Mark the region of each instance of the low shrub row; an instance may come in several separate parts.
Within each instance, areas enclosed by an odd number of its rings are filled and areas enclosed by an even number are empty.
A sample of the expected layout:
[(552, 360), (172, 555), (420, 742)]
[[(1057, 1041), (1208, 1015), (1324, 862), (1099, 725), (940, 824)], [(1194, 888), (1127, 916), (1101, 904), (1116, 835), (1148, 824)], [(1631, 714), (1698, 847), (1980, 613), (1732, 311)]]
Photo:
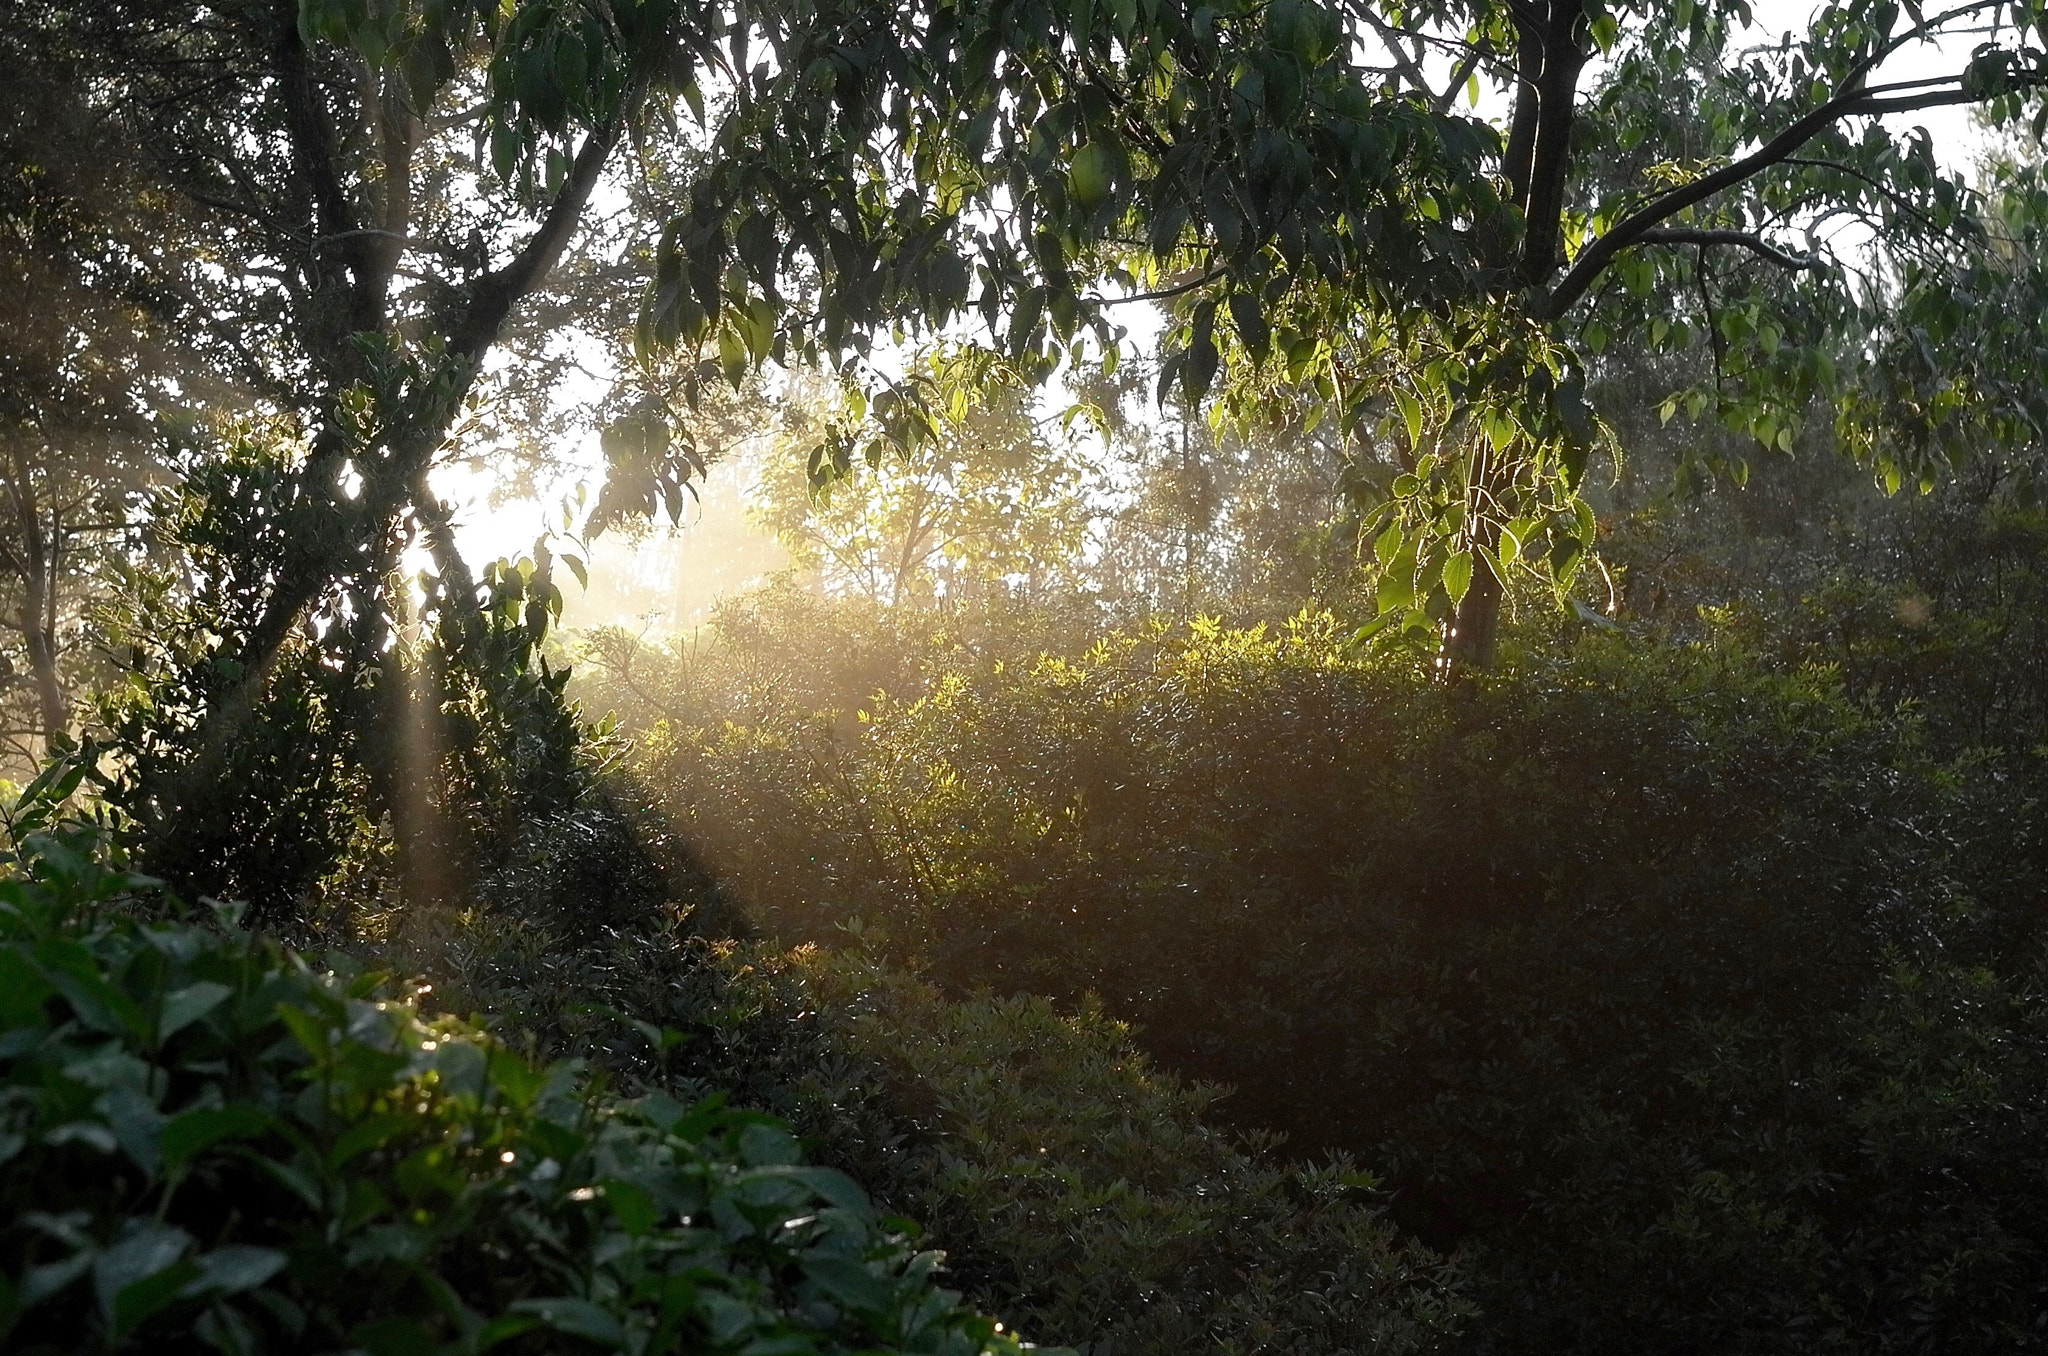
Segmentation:
[(0, 884), (0, 1341), (11, 1352), (344, 1351), (380, 1356), (469, 1352), (804, 1353), (905, 1351), (947, 1356), (1019, 1351), (1017, 1341), (934, 1285), (935, 1254), (915, 1252), (845, 1175), (802, 1163), (795, 1138), (777, 1120), (708, 1098), (690, 1107), (658, 1094), (623, 1100), (571, 1065), (537, 1066), (460, 1020), (423, 1017), (416, 1004), (370, 977), (323, 970), (237, 927), (231, 910), (205, 920), (182, 919), (141, 880), (108, 863), (91, 829), (40, 824), (32, 813), (12, 871)]
[(570, 924), (492, 915), (436, 929), (407, 957), (415, 968), (437, 965), (437, 997), (497, 1013), (503, 1033), (548, 1054), (577, 1053), (633, 1085), (666, 1088), (685, 1101), (719, 1092), (777, 1114), (801, 1133), (814, 1156), (860, 1179), (886, 1207), (922, 1222), (929, 1242), (945, 1251), (948, 1281), (1034, 1337), (1098, 1353), (1165, 1353), (1185, 1350), (1416, 1353), (1440, 1350), (1460, 1331), (1469, 1309), (1457, 1271), (1392, 1229), (1374, 1178), (1343, 1159), (1290, 1167), (1269, 1137), (1231, 1132), (1214, 1115), (1220, 1092), (1155, 1068), (1124, 1028), (1093, 1007), (1063, 1013), (1044, 997), (947, 997), (931, 984), (855, 948), (789, 950), (697, 935), (681, 911), (663, 926), (579, 934)]

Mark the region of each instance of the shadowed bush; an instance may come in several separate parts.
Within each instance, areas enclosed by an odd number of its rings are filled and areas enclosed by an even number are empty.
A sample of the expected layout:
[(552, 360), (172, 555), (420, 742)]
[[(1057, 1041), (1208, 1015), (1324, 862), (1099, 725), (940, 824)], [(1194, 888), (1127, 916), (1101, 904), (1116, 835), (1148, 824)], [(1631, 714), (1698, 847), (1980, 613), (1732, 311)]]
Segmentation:
[(1225, 1108), (1241, 1125), (1284, 1130), (1297, 1152), (1349, 1151), (1387, 1174), (1395, 1219), (1467, 1262), (1483, 1316), (1470, 1342), (1490, 1350), (1991, 1350), (2042, 1339), (2048, 1202), (2027, 1137), (2048, 1128), (2030, 1081), (2045, 1055), (2037, 1019), (2043, 758), (2021, 749), (1928, 754), (1913, 721), (1850, 700), (1832, 669), (1771, 670), (1732, 644), (1700, 649), (1524, 639), (1486, 681), (1447, 691), (1403, 655), (1350, 656), (1333, 622), (1304, 617), (1283, 633), (1150, 630), (1022, 665), (942, 663), (920, 693), (867, 702), (864, 716), (666, 724), (645, 740), (639, 775), (694, 852), (781, 937), (827, 941), (852, 917), (952, 993), (1048, 994), (1074, 1012), (1094, 993), (1169, 1069), (1235, 1086)]
[(841, 1173), (801, 1164), (795, 1141), (773, 1118), (657, 1096), (622, 1102), (569, 1066), (537, 1067), (453, 1018), (427, 1019), (372, 980), (317, 973), (294, 955), (233, 928), (137, 917), (147, 883), (101, 863), (88, 830), (30, 834), (15, 873), (0, 883), (0, 1324), (9, 1351), (436, 1352), (917, 1352), (958, 1356), (1019, 1348), (931, 1282), (935, 1256), (910, 1252)]
[(806, 947), (791, 953), (697, 935), (687, 912), (576, 942), (536, 921), (473, 917), (412, 955), (441, 961), (458, 1000), (499, 1013), (503, 1030), (547, 1053), (580, 1052), (634, 1085), (668, 1088), (688, 1100), (718, 1090), (789, 1120), (822, 1158), (864, 1182), (885, 1206), (926, 1222), (956, 1284), (1033, 1335), (1103, 1353), (1284, 1350), (1397, 1353), (1439, 1350), (1459, 1329), (1467, 1309), (1455, 1271), (1423, 1249), (1397, 1240), (1373, 1198), (1373, 1178), (1341, 1160), (1309, 1171), (1287, 1167), (1264, 1136), (1241, 1137), (1212, 1123), (1218, 1092), (1153, 1069), (1122, 1027), (1095, 1010), (1063, 1016), (1045, 999), (948, 999), (931, 985), (870, 959)]

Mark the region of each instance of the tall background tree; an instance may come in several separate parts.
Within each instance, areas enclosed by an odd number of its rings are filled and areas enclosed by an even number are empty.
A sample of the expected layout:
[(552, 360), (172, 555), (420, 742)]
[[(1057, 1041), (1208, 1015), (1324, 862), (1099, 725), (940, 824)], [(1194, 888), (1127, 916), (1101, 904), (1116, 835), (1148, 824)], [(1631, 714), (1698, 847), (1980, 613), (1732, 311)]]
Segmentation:
[(930, 384), (940, 420), (935, 437), (905, 457), (886, 456), (851, 483), (841, 476), (817, 484), (808, 454), (823, 440), (819, 426), (852, 414), (838, 398), (786, 402), (788, 426), (763, 471), (757, 514), (791, 551), (794, 564), (815, 574), (827, 589), (854, 591), (885, 607), (987, 608), (998, 599), (1031, 606), (1074, 589), (1092, 515), (1087, 498), (1093, 471), (1071, 419), (1034, 409), (1031, 384), (983, 351), (940, 351), (925, 355), (914, 365), (917, 378)]
[(106, 155), (104, 118), (86, 105), (70, 71), (38, 61), (19, 30), (0, 28), (0, 47), (15, 73), (0, 121), (0, 501), (0, 576), (7, 600), (0, 607), (4, 739), (17, 764), (39, 756), (74, 726), (74, 705), (106, 672), (87, 639), (89, 614), (108, 594), (123, 554), (134, 545), (145, 490), (165, 476), (181, 432), (181, 412), (219, 395), (223, 387), (207, 333), (185, 306), (179, 287), (205, 246), (181, 206), (132, 165)]

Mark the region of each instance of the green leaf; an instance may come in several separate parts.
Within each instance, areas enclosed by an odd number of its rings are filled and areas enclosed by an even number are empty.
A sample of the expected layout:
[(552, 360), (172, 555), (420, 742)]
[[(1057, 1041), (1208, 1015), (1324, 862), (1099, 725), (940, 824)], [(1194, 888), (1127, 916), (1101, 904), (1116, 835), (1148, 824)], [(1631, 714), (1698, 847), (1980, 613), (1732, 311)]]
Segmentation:
[(158, 1144), (167, 1168), (174, 1169), (209, 1147), (227, 1140), (252, 1138), (267, 1131), (274, 1123), (269, 1113), (252, 1104), (238, 1103), (223, 1107), (190, 1110), (171, 1118), (159, 1131)]
[(1148, 227), (1149, 243), (1153, 254), (1162, 259), (1170, 257), (1178, 246), (1191, 217), (1186, 204), (1175, 201), (1153, 215)]
[(486, 1050), (474, 1040), (443, 1039), (435, 1054), (434, 1065), (443, 1094), (452, 1098), (480, 1100), (488, 1083), (488, 1056)]
[(1108, 199), (1113, 187), (1113, 160), (1108, 150), (1100, 144), (1092, 142), (1080, 147), (1075, 153), (1069, 167), (1067, 181), (1069, 194), (1082, 207), (1091, 210)]
[(1423, 430), (1423, 411), (1420, 401), (1409, 391), (1397, 389), (1392, 395), (1406, 427), (1411, 447), (1419, 447)]
[(337, 1048), (337, 1057), (330, 1067), (339, 1081), (359, 1092), (372, 1093), (389, 1088), (410, 1061), (408, 1055), (376, 1048), (355, 1040), (344, 1040)]
[(64, 1123), (43, 1133), (41, 1140), (45, 1145), (55, 1146), (73, 1143), (84, 1144), (101, 1153), (112, 1154), (120, 1149), (119, 1141), (107, 1126), (95, 1120), (77, 1120)]
[(1468, 590), (1472, 575), (1473, 563), (1469, 551), (1461, 551), (1451, 555), (1444, 563), (1442, 581), (1447, 594), (1454, 605), (1460, 603)]
[(124, 1336), (132, 1332), (149, 1317), (182, 1297), (199, 1273), (199, 1267), (191, 1260), (183, 1260), (159, 1272), (131, 1283), (116, 1296), (111, 1307), (111, 1324), (117, 1336)]
[(82, 1023), (103, 1034), (132, 1036), (139, 1040), (147, 1036), (148, 1021), (138, 1004), (101, 977), (97, 960), (82, 945), (68, 937), (49, 937), (38, 943), (33, 954), (45, 978), (67, 999)]
[(333, 1030), (314, 1014), (290, 1003), (280, 1003), (276, 1009), (277, 1015), (300, 1046), (319, 1061), (330, 1057)]
[(314, 1211), (324, 1210), (326, 1205), (320, 1185), (309, 1173), (298, 1166), (265, 1156), (257, 1156), (255, 1164)]
[(1483, 422), (1486, 435), (1496, 453), (1506, 455), (1513, 445), (1521, 430), (1512, 418), (1496, 412), (1487, 412)]
[(336, 1141), (326, 1156), (326, 1163), (330, 1171), (340, 1167), (356, 1156), (383, 1146), (415, 1124), (410, 1117), (392, 1113), (386, 1113), (363, 1118), (352, 1125)]
[(1402, 525), (1397, 520), (1390, 522), (1376, 537), (1373, 548), (1376, 559), (1384, 566), (1390, 564), (1400, 550), (1404, 536)]
[(836, 1207), (863, 1218), (871, 1217), (872, 1207), (865, 1192), (853, 1179), (834, 1169), (815, 1166), (792, 1165), (782, 1169), (786, 1175), (803, 1183), (812, 1193)]
[(1412, 606), (1414, 602), (1414, 576), (1415, 558), (1412, 550), (1405, 550), (1387, 566), (1378, 584), (1377, 599), (1379, 610), (1383, 613)]
[(1263, 361), (1270, 347), (1271, 332), (1257, 297), (1251, 293), (1241, 291), (1230, 294), (1229, 304), (1234, 325), (1244, 346), (1255, 361)]
[(1583, 375), (1575, 372), (1557, 384), (1554, 395), (1556, 409), (1567, 434), (1574, 443), (1584, 446), (1592, 444), (1597, 436), (1593, 412), (1585, 398), (1585, 383)]
[(26, 1309), (68, 1288), (91, 1268), (97, 1254), (88, 1244), (69, 1257), (55, 1262), (29, 1267), (23, 1272), (15, 1298), (21, 1308)]
[(0, 1020), (10, 1032), (18, 1028), (42, 1024), (42, 1006), (56, 991), (38, 969), (15, 947), (0, 948)]
[(527, 1132), (529, 1140), (543, 1156), (566, 1161), (582, 1150), (587, 1142), (586, 1137), (570, 1127), (545, 1118), (537, 1118), (529, 1122)]
[(164, 1040), (211, 1011), (232, 994), (233, 990), (225, 985), (210, 981), (201, 981), (171, 992), (165, 996), (158, 1015), (157, 1040)]
[(850, 1258), (824, 1257), (807, 1261), (804, 1267), (806, 1278), (843, 1308), (862, 1315), (884, 1314), (891, 1308), (892, 1293), (890, 1285), (860, 1261)]
[(780, 1124), (770, 1123), (749, 1124), (741, 1133), (739, 1144), (742, 1160), (752, 1166), (781, 1166), (794, 1165), (799, 1161), (800, 1153), (794, 1136)]
[(506, 1314), (492, 1320), (478, 1331), (473, 1350), (478, 1353), (484, 1352), (501, 1343), (521, 1335), (542, 1325), (538, 1316), (529, 1314)]
[(124, 1085), (108, 1089), (96, 1102), (120, 1146), (144, 1171), (155, 1172), (160, 1156), (158, 1133), (166, 1119), (157, 1108), (153, 1100), (134, 1087)]
[(276, 1249), (245, 1245), (228, 1245), (195, 1259), (199, 1276), (187, 1289), (188, 1293), (199, 1290), (219, 1294), (232, 1294), (256, 1288), (283, 1269), (288, 1261), (286, 1254)]
[(615, 1177), (602, 1183), (605, 1200), (627, 1234), (634, 1237), (641, 1237), (651, 1230), (659, 1218), (660, 1212), (653, 1199), (643, 1188)]
[(493, 126), (489, 138), (491, 165), (496, 177), (507, 184), (512, 180), (523, 146), (519, 133), (509, 124), (501, 122)]
[[(193, 1237), (180, 1228), (151, 1221), (131, 1221), (131, 1228), (119, 1242), (97, 1255), (92, 1265), (94, 1287), (103, 1315), (125, 1332), (156, 1306), (150, 1302), (157, 1292), (143, 1287), (145, 1282), (161, 1276), (177, 1265), (191, 1246)], [(163, 1295), (165, 1300), (191, 1278), (184, 1276)], [(125, 1323), (121, 1319), (122, 1312), (131, 1315)]]
[(626, 1333), (618, 1319), (605, 1309), (587, 1300), (569, 1297), (520, 1300), (510, 1306), (513, 1312), (533, 1315), (551, 1329), (616, 1349), (626, 1345)]
[(1198, 406), (1211, 388), (1220, 364), (1220, 355), (1213, 337), (1216, 306), (1215, 301), (1205, 301), (1195, 309), (1184, 371), (1183, 384), (1188, 406)]

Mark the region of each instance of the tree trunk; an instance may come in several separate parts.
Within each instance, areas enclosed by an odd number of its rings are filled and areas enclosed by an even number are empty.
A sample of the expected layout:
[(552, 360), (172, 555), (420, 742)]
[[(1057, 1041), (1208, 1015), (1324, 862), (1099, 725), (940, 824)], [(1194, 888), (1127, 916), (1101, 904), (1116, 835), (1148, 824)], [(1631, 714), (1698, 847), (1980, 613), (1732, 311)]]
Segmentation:
[(379, 683), (389, 728), (382, 732), (382, 747), (373, 758), (372, 775), (382, 783), (397, 857), (398, 874), (405, 897), (415, 903), (447, 902), (460, 896), (466, 864), (454, 838), (441, 797), (446, 728), (440, 707), (445, 695), (445, 658), (424, 647), (416, 663), (407, 664), (396, 646), (382, 656)]
[(1473, 572), (1467, 591), (1457, 608), (1446, 633), (1443, 650), (1443, 669), (1447, 681), (1457, 682), (1489, 667), (1493, 660), (1503, 593), (1503, 586), (1491, 567), (1475, 554)]
[(46, 753), (53, 738), (68, 731), (69, 708), (59, 676), (54, 638), (42, 625), (37, 609), (37, 595), (41, 590), (31, 588), (29, 600), (23, 608), (23, 622), (27, 650), (37, 693)]
[[(1566, 201), (1578, 81), (1589, 56), (1585, 0), (1550, 0), (1546, 7), (1517, 10), (1517, 60), (1520, 83), (1503, 160), (1513, 201), (1525, 211), (1525, 226), (1516, 278), (1519, 285), (1541, 285), (1555, 275), (1561, 263), (1563, 214)], [(1505, 586), (1486, 558), (1498, 552), (1500, 496), (1513, 478), (1500, 475), (1493, 455), (1483, 446), (1476, 456), (1467, 505), (1467, 521), (1474, 525), (1472, 579), (1445, 632), (1441, 661), (1445, 680), (1455, 682), (1492, 665)]]
[[(536, 232), (508, 265), (471, 283), (464, 308), (446, 332), (445, 388), (431, 406), (411, 413), (396, 436), (386, 439), (387, 457), (371, 461), (358, 502), (334, 501), (333, 477), (347, 448), (339, 415), (340, 387), (329, 392), (328, 411), (303, 477), (306, 485), (348, 518), (343, 529), (289, 562), (243, 646), (244, 680), (202, 719), (201, 756), (190, 773), (196, 785), (211, 776), (207, 750), (224, 747), (246, 723), (281, 649), (324, 590), (348, 576), (350, 564), (364, 546), (388, 532), (395, 517), (412, 497), (514, 307), (544, 283), (576, 228), (604, 166), (630, 118), (637, 92), (613, 120), (589, 133), (574, 158), (569, 176)], [(360, 311), (383, 313), (382, 291), (390, 274), (372, 274), (378, 304), (362, 303)], [(334, 166), (322, 161), (323, 175), (332, 176)]]
[(1507, 486), (1502, 464), (1509, 456), (1526, 454), (1520, 448), (1498, 453), (1483, 436), (1474, 451), (1465, 496), (1465, 520), (1468, 525), (1467, 549), (1472, 561), (1471, 578), (1445, 632), (1441, 658), (1443, 679), (1454, 683), (1489, 667), (1493, 661), (1505, 583), (1491, 562), (1498, 559), (1502, 526), (1499, 517), (1499, 500)]
[(17, 462), (10, 488), (21, 544), (20, 563), (24, 588), (20, 622), (37, 696), (45, 750), (52, 739), (68, 730), (69, 710), (58, 670), (55, 630), (56, 578), (60, 563), (54, 535), (45, 531), (34, 501), (34, 493), (26, 469)]

